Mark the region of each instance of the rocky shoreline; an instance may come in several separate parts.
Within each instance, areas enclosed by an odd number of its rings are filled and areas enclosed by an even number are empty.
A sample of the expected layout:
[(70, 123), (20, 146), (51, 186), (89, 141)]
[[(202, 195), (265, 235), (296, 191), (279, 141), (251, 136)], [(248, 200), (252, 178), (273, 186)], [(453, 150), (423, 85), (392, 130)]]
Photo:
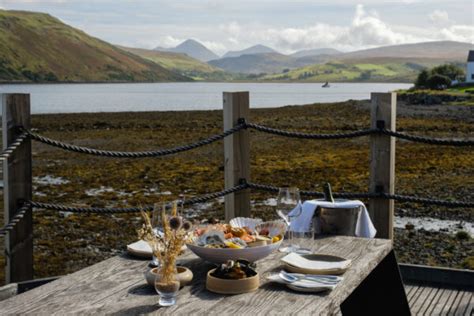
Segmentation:
[[(108, 159), (61, 151), (35, 142), (33, 148), (34, 199), (39, 202), (47, 202), (79, 206), (137, 206), (175, 199), (181, 194), (189, 197), (221, 190), (223, 186), (223, 146), (220, 142), (183, 154), (154, 159)], [(222, 131), (222, 111), (194, 111), (190, 112), (153, 112), (37, 115), (32, 117), (32, 125), (43, 135), (78, 145), (102, 149), (132, 151), (167, 148), (197, 140)], [(369, 150), (367, 138), (335, 141), (313, 141), (288, 139), (251, 131), (251, 161), (253, 181), (281, 186), (294, 185), (306, 190), (321, 191), (321, 184), (329, 180), (336, 192), (366, 192), (368, 183)], [(34, 245), (35, 277), (60, 275), (72, 272), (124, 251), (127, 244), (136, 240), (141, 220), (138, 214), (85, 215), (36, 210), (34, 216)], [(397, 193), (447, 199), (473, 200), (474, 163), (470, 149), (426, 145), (397, 141)], [(272, 127), (307, 132), (331, 133), (368, 128), (370, 115), (367, 101), (348, 101), (348, 102), (252, 110), (251, 121)], [(401, 262), (474, 269), (473, 239), (455, 231), (447, 232), (433, 232), (420, 229), (396, 229), (395, 247)], [(401, 104), (398, 111), (397, 128), (413, 134), (441, 137), (472, 137), (472, 107), (442, 108), (443, 116), (432, 107), (425, 111)], [(400, 216), (418, 217), (425, 216), (443, 219), (474, 222), (473, 209), (440, 207), (396, 202), (396, 213)], [(196, 205), (186, 212), (195, 219), (223, 218), (223, 206), (220, 200), (204, 205)], [(252, 215), (266, 219), (275, 217), (274, 210), (266, 201), (274, 196), (261, 192), (256, 192), (251, 195), (254, 202)], [(0, 257), (0, 279), (3, 278), (3, 257)]]

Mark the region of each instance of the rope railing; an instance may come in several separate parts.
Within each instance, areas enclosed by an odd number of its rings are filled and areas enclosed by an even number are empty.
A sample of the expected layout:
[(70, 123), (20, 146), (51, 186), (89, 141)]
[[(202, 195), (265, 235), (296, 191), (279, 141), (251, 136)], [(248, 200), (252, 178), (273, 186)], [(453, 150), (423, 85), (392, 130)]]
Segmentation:
[(114, 151), (102, 150), (69, 144), (64, 142), (45, 137), (30, 130), (25, 130), (28, 136), (35, 140), (45, 144), (69, 151), (79, 153), (112, 158), (134, 158), (157, 157), (166, 156), (190, 150), (213, 143), (233, 134), (247, 127), (245, 124), (240, 124), (223, 132), (195, 142), (184, 145), (171, 148), (152, 151), (140, 151), (136, 152), (120, 151)]
[(3, 160), (9, 158), (12, 153), (22, 144), (24, 140), (28, 138), (29, 136), (27, 132), (24, 132), (18, 136), (7, 148), (3, 149), (0, 155), (0, 160)]
[[(8, 224), (0, 229), (0, 236), (5, 235), (7, 231), (12, 230), (16, 224), (22, 219), (26, 211), (30, 208), (45, 209), (66, 212), (88, 214), (108, 214), (131, 213), (135, 213), (142, 210), (149, 211), (153, 210), (153, 205), (146, 205), (138, 207), (121, 208), (113, 207), (82, 207), (70, 206), (59, 204), (30, 201), (24, 205)], [(389, 199), (401, 202), (407, 202), (450, 207), (474, 207), (474, 202), (468, 201), (457, 201), (443, 200), (395, 194), (379, 193), (359, 193), (341, 192), (332, 194), (336, 198), (348, 199), (352, 198), (365, 199), (372, 198)], [(241, 181), (240, 184), (230, 188), (196, 197), (187, 200), (182, 203), (185, 205), (191, 205), (199, 203), (203, 203), (213, 199), (219, 198), (246, 189), (252, 189), (275, 193), (279, 191), (281, 187), (270, 185)], [(302, 196), (316, 197), (319, 198), (324, 197), (324, 192), (300, 190)]]
[[(234, 127), (223, 132), (189, 144), (162, 150), (133, 152), (100, 150), (66, 143), (48, 138), (30, 130), (22, 129), (22, 133), (0, 154), (0, 159), (7, 159), (15, 149), (22, 144), (25, 139), (30, 138), (51, 146), (74, 152), (106, 157), (119, 158), (137, 158), (165, 156), (194, 149), (220, 140), (241, 130), (250, 128), (262, 132), (287, 137), (303, 139), (316, 139), (323, 140), (340, 139), (361, 137), (376, 134), (386, 135), (410, 141), (434, 145), (463, 146), (474, 146), (474, 140), (468, 139), (463, 140), (451, 139), (443, 139), (412, 135), (380, 128), (359, 130), (345, 133), (325, 134), (297, 132), (273, 128), (253, 123), (249, 123), (239, 119), (239, 124)], [(58, 204), (29, 201), (25, 206), (21, 208), (9, 223), (0, 229), (0, 236), (13, 229), (16, 223), (20, 221), (29, 207), (68, 212), (91, 214), (133, 213), (142, 210), (151, 210), (154, 206), (148, 205), (137, 207), (122, 208), (110, 207), (106, 208), (98, 207), (77, 207)], [(388, 199), (404, 202), (408, 202), (451, 207), (474, 207), (474, 202), (443, 200), (396, 194), (389, 194), (381, 192), (375, 193), (356, 193), (343, 192), (334, 194), (335, 198)], [(276, 186), (254, 183), (243, 182), (231, 188), (197, 197), (184, 201), (185, 205), (201, 203), (233, 193), (247, 188), (270, 192), (278, 192), (280, 188)], [(302, 196), (321, 197), (325, 196), (321, 191), (300, 191)]]
[(273, 128), (253, 123), (249, 123), (241, 120), (239, 124), (234, 127), (223, 132), (195, 142), (171, 148), (152, 151), (140, 151), (136, 152), (124, 151), (113, 151), (103, 150), (70, 144), (43, 136), (30, 130), (25, 130), (23, 135), (19, 139), (23, 140), (27, 136), (39, 142), (65, 150), (73, 152), (105, 157), (118, 158), (134, 158), (157, 157), (166, 156), (194, 149), (215, 142), (233, 134), (243, 129), (250, 128), (262, 132), (286, 137), (302, 139), (327, 140), (348, 139), (378, 134), (390, 136), (414, 142), (423, 143), (433, 145), (460, 146), (474, 146), (474, 140), (468, 139), (463, 140), (455, 139), (444, 139), (413, 135), (379, 128), (371, 129), (364, 129), (350, 132), (329, 134), (297, 132)]
[[(430, 205), (434, 205), (452, 207), (474, 207), (474, 201), (457, 201), (443, 200), (413, 196), (394, 194), (388, 194), (383, 192), (371, 193), (358, 193), (343, 192), (339, 193), (333, 193), (334, 198), (351, 199), (374, 199), (374, 198), (395, 200), (401, 202), (410, 202)], [(275, 193), (279, 191), (280, 187), (270, 185), (254, 183), (248, 183), (249, 188), (264, 191)], [(319, 198), (324, 197), (324, 193), (315, 191), (305, 191), (303, 190), (299, 193), (304, 196), (319, 197)]]
[(21, 221), (25, 214), (29, 209), (30, 208), (26, 205), (23, 205), (18, 211), (12, 218), (9, 222), (9, 223), (4, 226), (0, 228), (0, 236), (2, 236), (6, 235), (7, 232), (13, 230), (16, 224)]

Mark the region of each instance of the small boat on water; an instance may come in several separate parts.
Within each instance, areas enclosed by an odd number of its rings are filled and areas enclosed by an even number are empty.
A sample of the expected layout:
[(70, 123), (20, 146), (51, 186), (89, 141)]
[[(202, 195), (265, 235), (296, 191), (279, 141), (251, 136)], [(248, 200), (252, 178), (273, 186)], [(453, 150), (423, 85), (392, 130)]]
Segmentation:
[(331, 86), (330, 85), (329, 82), (327, 82), (322, 85), (323, 88), (327, 88)]

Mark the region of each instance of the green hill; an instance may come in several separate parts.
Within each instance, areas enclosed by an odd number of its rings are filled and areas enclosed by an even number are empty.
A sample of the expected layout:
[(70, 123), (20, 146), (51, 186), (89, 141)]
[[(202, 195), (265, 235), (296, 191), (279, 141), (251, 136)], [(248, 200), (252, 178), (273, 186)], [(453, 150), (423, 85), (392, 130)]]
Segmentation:
[(125, 51), (99, 39), (92, 37), (81, 31), (65, 24), (59, 20), (47, 14), (31, 12), (0, 10), (0, 81), (31, 81), (35, 82), (62, 81), (80, 82), (85, 81), (182, 81), (189, 79), (150, 61)]
[[(292, 70), (288, 72), (264, 77), (267, 80), (280, 80), (326, 82), (397, 82), (413, 82), (421, 69), (438, 65), (445, 63), (445, 59), (395, 58), (376, 58), (358, 59), (336, 60), (321, 64), (317, 64)], [(456, 61), (450, 61), (463, 67), (462, 62)]]
[(172, 52), (167, 52), (135, 48), (124, 47), (120, 46), (120, 48), (146, 59), (150, 60), (165, 68), (196, 80), (228, 80), (232, 79), (231, 75), (218, 68), (193, 58), (185, 54)]

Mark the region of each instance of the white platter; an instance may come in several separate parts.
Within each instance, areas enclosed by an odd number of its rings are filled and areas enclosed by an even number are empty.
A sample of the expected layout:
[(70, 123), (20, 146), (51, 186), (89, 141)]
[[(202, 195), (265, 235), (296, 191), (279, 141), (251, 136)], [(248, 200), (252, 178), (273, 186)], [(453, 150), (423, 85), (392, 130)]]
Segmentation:
[(257, 247), (252, 247), (240, 249), (224, 248), (207, 248), (199, 246), (192, 244), (187, 244), (188, 249), (204, 260), (214, 263), (223, 263), (229, 260), (233, 260), (244, 259), (250, 262), (254, 262), (258, 260), (262, 259), (266, 257), (271, 253), (279, 248), (283, 240), (278, 241), (278, 242), (263, 246)]

